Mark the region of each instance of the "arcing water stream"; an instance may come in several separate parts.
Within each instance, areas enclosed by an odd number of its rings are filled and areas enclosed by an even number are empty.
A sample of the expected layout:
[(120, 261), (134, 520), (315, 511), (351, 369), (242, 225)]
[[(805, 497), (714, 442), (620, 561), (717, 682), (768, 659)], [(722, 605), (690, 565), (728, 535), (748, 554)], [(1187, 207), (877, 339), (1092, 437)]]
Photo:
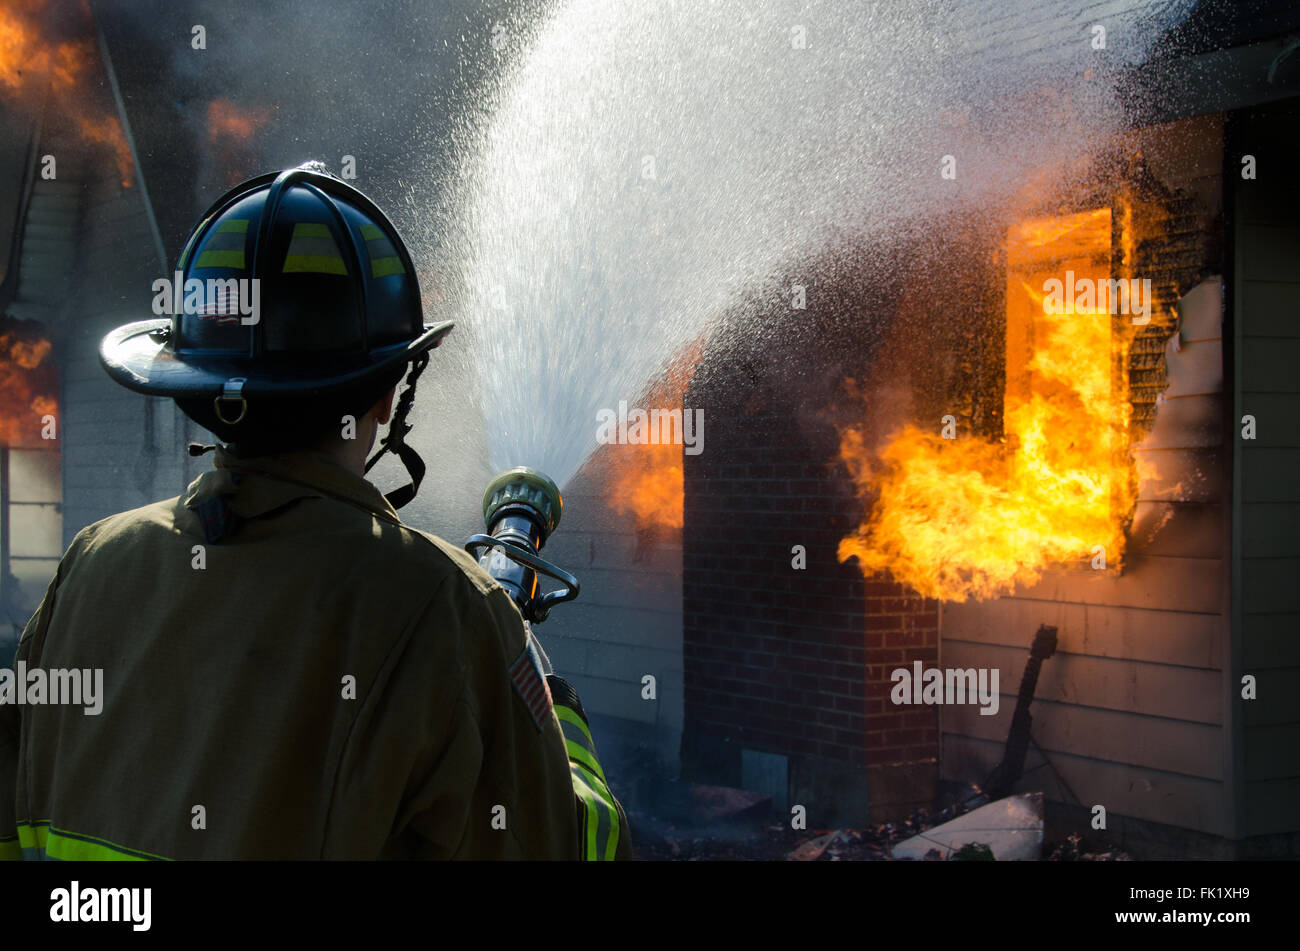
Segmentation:
[[(1188, 0), (1141, 0), (1095, 24), (1070, 0), (754, 3), (743, 0), (639, 4), (598, 0), (571, 0), (546, 15), (512, 68), (499, 78), (486, 124), (460, 137), (462, 169), (452, 249), (459, 338), (435, 359), (459, 358), (478, 381), (492, 469), (521, 464), (541, 467), (563, 487), (596, 447), (596, 413), (637, 398), (680, 348), (726, 324), (726, 333), (765, 331), (735, 312), (742, 298), (764, 293), (789, 300), (791, 284), (808, 283), (820, 255), (843, 246), (865, 247), (889, 233), (962, 207), (1005, 205), (1039, 183), (1069, 178), (1126, 120), (1118, 98), (1125, 68), (1140, 61), (1152, 40), (1186, 14)], [(944, 156), (951, 156), (955, 178), (941, 177)]]

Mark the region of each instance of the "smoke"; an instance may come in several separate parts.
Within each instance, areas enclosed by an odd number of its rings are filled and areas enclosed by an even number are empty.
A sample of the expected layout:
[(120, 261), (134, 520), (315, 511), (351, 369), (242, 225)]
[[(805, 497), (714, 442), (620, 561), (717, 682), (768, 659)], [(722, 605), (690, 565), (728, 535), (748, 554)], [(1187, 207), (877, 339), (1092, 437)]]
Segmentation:
[[(151, 94), (168, 104), (170, 116), (186, 133), (175, 158), (203, 165), (210, 103), (222, 99), (240, 111), (269, 118), (255, 135), (255, 171), (295, 165), (309, 158), (322, 158), (336, 174), (345, 154), (357, 159), (357, 185), (392, 204), (409, 188), (437, 191), (446, 177), (448, 150), (434, 147), (478, 98), (478, 90), (510, 53), (492, 49), (492, 25), (510, 20), (513, 4), (505, 0), (457, 0), (435, 4), (406, 0), (378, 4), (361, 0), (325, 0), (310, 4), (269, 4), (248, 0), (198, 0), (186, 4), (155, 0), (116, 0), (95, 8), (121, 59), (147, 59), (155, 71)], [(213, 178), (220, 166), (214, 165), (194, 183), (201, 204), (228, 183)]]
[[(356, 173), (350, 181), (383, 207), (403, 235), (419, 273), (427, 320), (453, 319), (446, 286), (448, 249), (455, 234), (449, 187), (458, 143), (485, 120), (495, 79), (526, 46), (527, 31), (512, 0), (450, 0), (433, 4), (419, 1), (322, 0), (309, 4), (269, 4), (255, 0), (111, 0), (94, 8), (125, 89), (155, 209), (173, 260), (200, 213), (228, 187), (252, 175), (319, 158), (333, 174)], [(455, 355), (469, 343), (459, 330), (435, 354), (420, 383), (412, 435), (430, 465), (428, 484), (407, 515), (451, 536), (468, 527), (483, 484), (482, 422), (467, 374), (473, 358)], [(373, 475), (386, 488), (406, 480), (401, 468), (387, 458)]]

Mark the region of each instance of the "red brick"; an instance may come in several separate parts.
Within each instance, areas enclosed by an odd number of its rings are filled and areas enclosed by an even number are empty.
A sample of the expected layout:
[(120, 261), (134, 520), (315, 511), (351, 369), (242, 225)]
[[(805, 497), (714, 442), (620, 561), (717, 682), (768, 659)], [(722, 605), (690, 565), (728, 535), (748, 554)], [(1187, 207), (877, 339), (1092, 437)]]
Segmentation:
[(851, 718), (845, 713), (839, 713), (827, 710), (822, 710), (818, 712), (818, 721), (821, 723), (843, 728), (847, 730), (851, 728)]
[(885, 635), (885, 643), (887, 647), (923, 646), (923, 637), (920, 631), (905, 631), (891, 632)]

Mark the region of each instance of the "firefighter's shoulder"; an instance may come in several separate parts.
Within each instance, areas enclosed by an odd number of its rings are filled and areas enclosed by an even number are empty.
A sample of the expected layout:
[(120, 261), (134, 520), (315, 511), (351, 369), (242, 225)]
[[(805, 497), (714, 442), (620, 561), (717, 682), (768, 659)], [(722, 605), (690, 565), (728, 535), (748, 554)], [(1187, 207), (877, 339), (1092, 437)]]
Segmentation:
[(450, 574), (462, 579), (480, 593), (486, 595), (500, 588), (499, 583), (479, 565), (476, 559), (461, 547), (450, 542), (435, 534), (417, 529), (403, 523), (402, 528), (410, 538), (412, 553), (418, 558), (441, 568), (441, 574)]
[(421, 552), (414, 564), (437, 565), (437, 569), (429, 574), (430, 589), (441, 590), (443, 602), (453, 601), (470, 610), (484, 630), (495, 630), (502, 650), (512, 659), (527, 645), (527, 634), (517, 608), (498, 582), (480, 566), (476, 559), (462, 548), (434, 534), (403, 525), (413, 550)]
[(78, 531), (69, 545), (65, 556), (92, 552), (99, 548), (116, 544), (130, 545), (140, 534), (160, 529), (169, 535), (174, 532), (174, 509), (179, 499), (174, 497), (110, 515), (85, 526)]

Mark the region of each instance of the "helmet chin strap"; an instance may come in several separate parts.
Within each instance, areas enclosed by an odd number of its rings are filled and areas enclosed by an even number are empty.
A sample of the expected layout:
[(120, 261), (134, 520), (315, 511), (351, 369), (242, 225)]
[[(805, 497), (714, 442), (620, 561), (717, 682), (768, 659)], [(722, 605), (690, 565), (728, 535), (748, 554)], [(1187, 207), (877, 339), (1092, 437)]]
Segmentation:
[(414, 498), (427, 469), (418, 453), (404, 441), (412, 427), (406, 420), (412, 405), (418, 377), (428, 363), (430, 355), (426, 352), (415, 359), (404, 383), (404, 388), (398, 399), (387, 433), (381, 441), (379, 450), (366, 462), (365, 470), (367, 474), (386, 452), (391, 452), (399, 457), (411, 479), (410, 483), (385, 494), (386, 500), (396, 509), (400, 509)]

